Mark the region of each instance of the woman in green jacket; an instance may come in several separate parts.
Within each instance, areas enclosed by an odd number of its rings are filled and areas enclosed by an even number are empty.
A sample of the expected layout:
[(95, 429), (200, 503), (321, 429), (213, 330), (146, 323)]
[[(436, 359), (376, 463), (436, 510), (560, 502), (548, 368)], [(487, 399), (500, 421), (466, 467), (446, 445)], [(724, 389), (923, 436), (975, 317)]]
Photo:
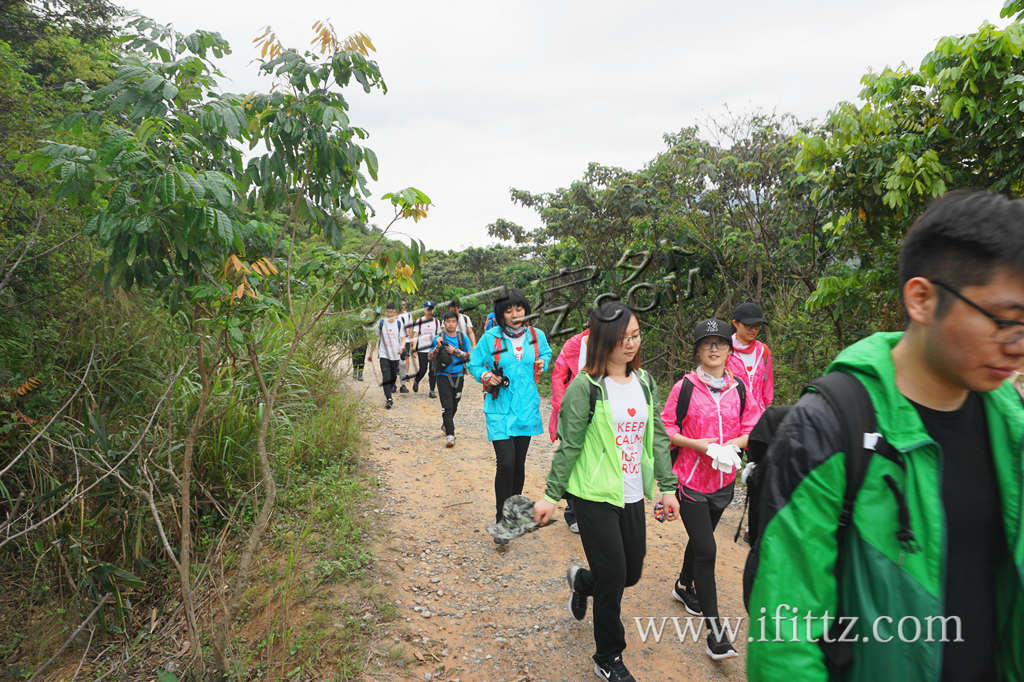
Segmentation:
[(564, 496), (572, 500), (589, 569), (570, 566), (567, 574), (570, 590), (569, 612), (579, 621), (585, 616), (588, 596), (594, 598), (595, 673), (604, 680), (633, 681), (620, 656), (626, 645), (619, 611), (624, 588), (638, 583), (646, 550), (644, 497), (653, 497), (656, 483), (668, 520), (679, 514), (675, 492), (678, 482), (671, 470), (668, 439), (657, 406), (656, 386), (648, 374), (640, 368), (640, 332), (638, 320), (629, 308), (620, 302), (604, 303), (592, 319), (586, 365), (565, 391), (558, 423), (560, 442), (553, 459), (544, 496), (534, 507), (535, 520), (543, 524), (549, 520), (559, 499)]

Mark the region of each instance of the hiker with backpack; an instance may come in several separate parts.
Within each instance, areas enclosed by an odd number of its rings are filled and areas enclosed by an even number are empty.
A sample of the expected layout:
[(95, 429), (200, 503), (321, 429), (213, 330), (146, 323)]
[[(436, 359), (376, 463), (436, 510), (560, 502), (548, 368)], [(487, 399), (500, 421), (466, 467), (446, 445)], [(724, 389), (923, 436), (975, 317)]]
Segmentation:
[[(589, 328), (567, 339), (552, 366), (551, 389), (551, 412), (548, 429), (552, 443), (557, 442), (558, 438), (557, 432), (558, 420), (563, 396), (568, 386), (574, 378), (586, 365)], [(578, 534), (579, 530), (571, 500), (567, 498), (565, 511), (563, 517), (571, 532)], [(591, 310), (588, 316), (592, 317), (594, 311)]]
[(428, 355), (435, 344), (435, 340), (441, 332), (441, 323), (432, 315), (435, 305), (433, 301), (427, 300), (424, 305), (424, 314), (414, 323), (416, 328), (412, 338), (412, 346), (415, 350), (418, 363), (418, 369), (414, 377), (413, 392), (417, 392), (422, 379), (427, 375), (429, 383), (429, 397), (433, 399), (437, 397), (435, 390), (436, 386), (435, 366), (428, 360)]
[(620, 615), (623, 590), (639, 582), (646, 550), (645, 498), (660, 497), (667, 519), (674, 519), (680, 509), (674, 493), (678, 482), (671, 468), (668, 439), (658, 411), (657, 387), (652, 377), (641, 368), (639, 320), (622, 302), (607, 302), (591, 318), (586, 364), (564, 392), (558, 424), (559, 444), (552, 461), (543, 498), (534, 504), (534, 520), (544, 525), (563, 496), (573, 501), (589, 569), (571, 565), (566, 573), (570, 591), (569, 613), (577, 620), (585, 618), (588, 596), (594, 599), (593, 629), (596, 651), (593, 656), (595, 673), (602, 679), (620, 682), (635, 680), (621, 660), (626, 643)]
[(414, 319), (412, 314), (408, 309), (407, 301), (404, 299), (400, 301), (401, 309), (398, 316), (405, 333), (404, 343), (400, 359), (403, 364), (401, 369), (400, 388), (400, 393), (408, 393), (409, 391), (406, 385), (407, 380), (416, 373), (414, 360), (417, 359), (412, 345), (415, 334)]
[(437, 389), (442, 409), (442, 425), (446, 441), (446, 447), (451, 448), (455, 443), (454, 417), (457, 411), (464, 384), (465, 364), (472, 350), (469, 338), (459, 330), (459, 314), (455, 311), (450, 310), (444, 314), (443, 322), (444, 332), (436, 337), (428, 359), (436, 367)]
[(1024, 365), (1024, 201), (986, 192), (953, 192), (933, 202), (906, 234), (899, 256), (900, 292), (906, 320), (904, 332), (876, 332), (843, 350), (783, 418), (752, 478), (759, 491), (757, 522), (751, 522), (753, 544), (743, 578), (751, 618), (747, 673), (754, 680), (1023, 680), (1024, 672), (1024, 405), (1008, 378)]
[(458, 317), (458, 333), (466, 335), (469, 339), (472, 346), (476, 346), (476, 338), (471, 318), (466, 314), (461, 311), (461, 304), (459, 298), (453, 298), (449, 303), (449, 311), (455, 312)]
[(385, 317), (379, 319), (376, 324), (377, 337), (376, 342), (368, 345), (365, 363), (372, 363), (375, 351), (379, 359), (381, 374), (381, 385), (385, 395), (385, 409), (391, 409), (393, 405), (393, 396), (400, 370), (399, 365), (405, 337), (404, 327), (399, 317), (397, 307), (394, 303), (388, 302), (385, 307)]
[[(510, 288), (505, 295), (495, 301), (494, 317), (501, 323), (484, 333), (472, 352), (468, 367), (473, 377), (481, 383), (485, 392), (483, 409), (485, 417), (488, 437), (495, 451), (496, 467), (494, 482), (497, 521), (501, 520), (504, 501), (510, 496), (522, 493), (525, 481), (525, 462), (531, 438), (544, 432), (537, 382), (551, 358), (551, 351), (544, 332), (524, 322), (530, 311), (530, 305), (520, 290)], [(508, 543), (496, 537), (495, 542), (500, 545)]]
[(732, 336), (732, 352), (728, 357), (727, 368), (746, 385), (747, 398), (758, 416), (774, 401), (774, 382), (771, 352), (767, 345), (757, 339), (763, 325), (767, 325), (762, 309), (757, 303), (747, 302), (736, 306), (732, 316), (732, 324), (735, 331)]
[(706, 652), (714, 661), (738, 655), (719, 621), (715, 568), (717, 548), (714, 531), (723, 513), (733, 498), (737, 469), (741, 467), (740, 451), (746, 447), (748, 435), (756, 420), (754, 404), (748, 399), (746, 388), (726, 367), (732, 347), (730, 324), (723, 320), (712, 318), (698, 322), (693, 329), (693, 358), (697, 366), (672, 387), (660, 416), (673, 448), (673, 470), (678, 478), (677, 496), (680, 503), (680, 513), (688, 538), (679, 576), (672, 589), (672, 595), (691, 614), (704, 617), (708, 628)]

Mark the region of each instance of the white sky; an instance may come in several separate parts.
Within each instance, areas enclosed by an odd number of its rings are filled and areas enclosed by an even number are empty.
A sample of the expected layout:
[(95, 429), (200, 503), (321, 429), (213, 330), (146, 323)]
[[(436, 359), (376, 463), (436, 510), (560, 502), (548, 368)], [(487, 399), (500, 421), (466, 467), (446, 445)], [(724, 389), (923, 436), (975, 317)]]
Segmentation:
[(485, 226), (501, 216), (530, 228), (540, 224), (535, 213), (511, 204), (510, 187), (542, 192), (565, 186), (581, 176), (590, 161), (636, 170), (663, 149), (662, 135), (723, 114), (725, 105), (734, 111), (757, 109), (794, 113), (802, 119), (821, 118), (839, 101), (856, 99), (862, 73), (905, 62), (915, 67), (941, 36), (972, 32), (985, 20), (1004, 26), (997, 14), (1004, 0), (730, 0), (714, 2), (678, 0), (502, 2), (364, 0), (343, 6), (318, 0), (246, 0), (124, 0), (125, 5), (185, 33), (198, 27), (221, 32), (235, 52), (222, 63), (224, 89), (241, 93), (270, 87), (256, 77), (254, 37), (269, 23), (286, 46), (302, 49), (309, 45), (313, 21), (330, 18), (341, 37), (360, 30), (372, 38), (389, 93), (366, 96), (358, 85), (348, 91), (352, 123), (369, 130), (368, 144), (380, 159), (380, 182), (372, 184), (378, 224), (387, 223), (392, 213), (378, 195), (412, 185), (426, 192), (435, 204), (427, 221), (403, 221), (391, 229), (422, 240), (429, 248), (456, 249), (492, 243)]

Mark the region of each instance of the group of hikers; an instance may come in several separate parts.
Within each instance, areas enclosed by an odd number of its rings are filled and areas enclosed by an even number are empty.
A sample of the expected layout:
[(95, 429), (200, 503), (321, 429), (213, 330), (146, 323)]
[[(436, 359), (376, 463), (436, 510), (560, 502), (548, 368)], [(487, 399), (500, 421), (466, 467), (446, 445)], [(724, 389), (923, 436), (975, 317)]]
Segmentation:
[[(593, 599), (594, 672), (603, 680), (634, 680), (621, 658), (627, 642), (619, 611), (624, 590), (640, 581), (646, 550), (646, 499), (656, 500), (656, 520), (681, 519), (687, 535), (678, 578), (667, 593), (707, 627), (706, 652), (714, 661), (739, 655), (718, 613), (715, 529), (734, 494), (736, 477), (749, 482), (751, 547), (742, 588), (750, 619), (746, 671), (751, 680), (1024, 680), (1024, 406), (1008, 379), (1024, 366), (1024, 201), (986, 192), (953, 192), (934, 202), (909, 230), (899, 256), (899, 282), (905, 317), (903, 332), (877, 332), (843, 350), (793, 406), (774, 406), (772, 352), (756, 337), (768, 322), (756, 303), (737, 305), (728, 321), (712, 317), (698, 321), (685, 345), (692, 354), (692, 370), (675, 382), (662, 405), (656, 383), (642, 365), (642, 333), (634, 311), (617, 301), (589, 311), (587, 329), (567, 340), (552, 368), (552, 412), (547, 431), (557, 445), (542, 497), (533, 504), (533, 522), (545, 526), (564, 499), (566, 523), (581, 539), (588, 566), (568, 566), (569, 612), (581, 621)], [(523, 492), (529, 440), (544, 432), (537, 386), (553, 355), (543, 331), (525, 323), (531, 307), (520, 291), (510, 290), (494, 304), (494, 326), (464, 346), (457, 308), (444, 314), (444, 327), (414, 347), (428, 360), (446, 351), (461, 392), (463, 368), (487, 389), (483, 410), (496, 461), (494, 483), (496, 520), (501, 521), (506, 500)], [(403, 339), (396, 309), (388, 309), (377, 343), (389, 408)], [(456, 397), (442, 400), (446, 436), (453, 442)], [(936, 619), (952, 625), (947, 638), (920, 631)], [(424, 372), (422, 356), (414, 391)], [(756, 437), (763, 446), (753, 458)]]

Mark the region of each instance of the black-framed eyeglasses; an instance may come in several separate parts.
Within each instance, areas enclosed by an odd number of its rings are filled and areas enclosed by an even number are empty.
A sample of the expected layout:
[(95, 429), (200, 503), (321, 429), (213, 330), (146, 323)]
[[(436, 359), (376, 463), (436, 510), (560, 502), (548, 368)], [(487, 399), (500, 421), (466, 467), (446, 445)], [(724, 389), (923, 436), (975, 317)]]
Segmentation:
[(947, 291), (985, 316), (997, 325), (997, 329), (992, 339), (1004, 345), (1012, 343), (1024, 338), (1024, 320), (1011, 320), (998, 317), (961, 293), (953, 287), (940, 280), (930, 280), (936, 285)]
[(702, 341), (700, 345), (700, 350), (718, 350), (725, 349), (730, 347), (729, 342), (724, 340), (722, 341)]

